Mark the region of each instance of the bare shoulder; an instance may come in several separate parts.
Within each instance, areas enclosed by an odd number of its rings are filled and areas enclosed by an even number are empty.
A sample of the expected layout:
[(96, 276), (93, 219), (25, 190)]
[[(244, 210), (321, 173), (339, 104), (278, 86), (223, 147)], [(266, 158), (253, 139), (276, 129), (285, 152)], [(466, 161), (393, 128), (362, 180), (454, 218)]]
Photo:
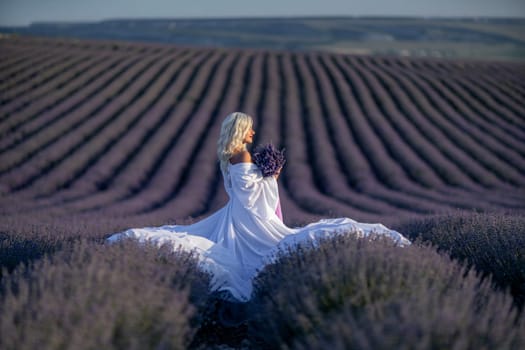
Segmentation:
[(242, 163), (251, 163), (252, 161), (251, 154), (247, 151), (243, 151), (236, 154), (230, 158), (230, 162), (233, 164)]

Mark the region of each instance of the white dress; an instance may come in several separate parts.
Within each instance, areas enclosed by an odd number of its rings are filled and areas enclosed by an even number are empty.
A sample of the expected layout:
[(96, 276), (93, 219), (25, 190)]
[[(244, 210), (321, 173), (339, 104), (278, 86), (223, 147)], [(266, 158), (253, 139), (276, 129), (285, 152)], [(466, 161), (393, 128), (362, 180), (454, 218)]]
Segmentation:
[(321, 238), (328, 237), (339, 234), (355, 234), (362, 237), (374, 233), (388, 236), (401, 246), (410, 244), (410, 241), (397, 232), (379, 224), (360, 223), (348, 218), (325, 219), (299, 228), (291, 228), (286, 226), (278, 215), (279, 205), (279, 197), (277, 181), (273, 176), (263, 177), (257, 166), (252, 163), (237, 163), (229, 166), (224, 178), (224, 183), (229, 199), (227, 204), (209, 217), (190, 225), (167, 225), (156, 227), (134, 228), (111, 236), (106, 240), (113, 242), (126, 238), (134, 238), (142, 242), (149, 242), (159, 245), (170, 243), (176, 248), (195, 251), (201, 268), (212, 273), (210, 289), (215, 291), (229, 291), (235, 300), (246, 301), (250, 299), (252, 292), (252, 279), (263, 266), (271, 261), (277, 250), (308, 241), (315, 242)]

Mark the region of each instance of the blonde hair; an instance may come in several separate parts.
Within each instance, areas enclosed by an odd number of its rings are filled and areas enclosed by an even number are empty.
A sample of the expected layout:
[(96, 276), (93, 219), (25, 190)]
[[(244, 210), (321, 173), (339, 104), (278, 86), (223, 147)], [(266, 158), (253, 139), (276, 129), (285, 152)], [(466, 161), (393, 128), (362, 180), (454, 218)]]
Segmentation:
[(220, 164), (221, 171), (225, 174), (226, 173), (229, 160), (234, 154), (247, 149), (246, 146), (243, 142), (244, 138), (253, 125), (253, 121), (252, 117), (244, 113), (238, 112), (233, 112), (226, 117), (222, 124), (219, 139), (217, 145), (217, 153)]

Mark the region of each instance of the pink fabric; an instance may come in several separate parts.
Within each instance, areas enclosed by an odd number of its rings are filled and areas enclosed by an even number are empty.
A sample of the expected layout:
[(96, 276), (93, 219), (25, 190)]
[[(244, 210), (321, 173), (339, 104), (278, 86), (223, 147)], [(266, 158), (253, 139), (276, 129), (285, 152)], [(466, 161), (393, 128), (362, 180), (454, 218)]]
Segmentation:
[(276, 211), (276, 215), (280, 218), (281, 221), (283, 221), (283, 218), (280, 204), (280, 200), (278, 200), (277, 205)]

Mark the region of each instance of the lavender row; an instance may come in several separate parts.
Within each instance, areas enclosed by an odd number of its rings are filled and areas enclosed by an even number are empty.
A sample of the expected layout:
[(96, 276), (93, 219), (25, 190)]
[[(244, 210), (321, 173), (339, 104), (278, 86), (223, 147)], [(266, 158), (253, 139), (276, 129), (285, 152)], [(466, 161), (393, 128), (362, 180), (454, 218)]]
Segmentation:
[[(106, 103), (110, 101), (107, 89), (111, 82), (116, 80), (136, 62), (138, 58), (132, 58), (124, 60), (117, 56), (88, 73), (94, 74), (95, 79), (87, 75), (78, 81), (78, 86), (71, 91), (67, 91), (54, 97), (50, 96), (30, 104), (21, 111), (15, 113), (16, 117), (10, 118), (9, 133), (13, 136), (4, 142), (13, 142), (4, 146), (2, 150), (7, 150), (11, 147), (30, 141), (35, 143), (35, 137), (44, 138), (41, 148), (56, 141), (58, 136), (70, 132), (88, 121), (86, 117), (96, 111), (96, 98), (102, 96), (108, 96), (98, 103)], [(31, 155), (31, 151), (22, 154), (27, 160)], [(88, 112), (85, 107), (87, 102), (93, 108)], [(50, 133), (49, 129), (52, 125), (54, 133)], [(39, 147), (34, 147), (38, 151)]]
[(287, 163), (284, 175), (285, 182), (295, 201), (299, 203), (310, 211), (319, 215), (350, 215), (351, 212), (363, 215), (363, 212), (350, 207), (322, 193), (318, 187), (320, 181), (312, 165), (314, 155), (309, 150), (309, 140), (305, 131), (304, 120), (307, 116), (307, 103), (301, 85), (301, 81), (294, 63), (296, 56), (292, 54), (283, 55), (281, 62), (283, 66), (284, 79), (283, 83), (286, 103), (284, 116), (285, 118), (283, 134), (284, 141), (283, 145), (286, 149)]
[[(468, 103), (468, 98), (459, 99), (450, 87), (450, 84), (447, 84), (441, 80), (434, 79), (434, 80), (424, 78), (425, 83), (432, 87), (436, 91), (440, 91), (443, 97), (457, 112), (451, 115), (453, 118), (455, 126), (459, 126), (478, 142), (489, 148), (490, 152), (495, 154), (496, 157), (504, 157), (508, 156), (521, 157), (516, 155), (511, 147), (502, 147), (501, 142), (493, 139), (491, 130), (492, 128), (487, 125), (484, 130), (480, 130), (477, 121), (480, 120), (479, 114), (471, 110)], [(523, 153), (523, 146), (514, 144), (513, 146), (517, 146), (519, 152)], [(522, 159), (518, 161), (514, 158), (508, 162), (511, 163), (521, 163)], [(513, 137), (507, 133), (507, 139)], [(519, 166), (519, 164), (515, 164), (514, 166)], [(473, 126), (478, 126), (477, 128)]]
[(457, 80), (447, 81), (442, 80), (441, 83), (455, 95), (464, 102), (464, 106), (461, 106), (458, 100), (458, 105), (462, 108), (468, 107), (468, 113), (463, 114), (468, 120), (472, 124), (477, 126), (480, 131), (493, 138), (499, 143), (506, 147), (506, 150), (511, 150), (523, 157), (525, 151), (523, 148), (522, 141), (525, 140), (525, 133), (514, 126), (510, 126), (500, 122), (501, 118), (492, 111), (481, 104), (479, 100), (472, 96), (472, 92), (468, 84), (458, 82)]
[[(379, 124), (391, 125), (396, 134), (391, 134), (390, 138), (402, 138), (404, 142), (408, 143), (411, 149), (415, 150), (427, 164), (439, 174), (443, 181), (447, 181), (450, 185), (455, 186), (460, 184), (459, 179), (470, 188), (471, 185), (461, 172), (457, 170), (430, 144), (413, 128), (413, 124), (408, 122), (406, 112), (402, 114), (398, 108), (397, 103), (406, 103), (406, 99), (401, 89), (389, 89), (383, 90), (382, 82), (388, 81), (388, 77), (382, 76), (376, 80), (374, 75), (366, 73), (375, 71), (371, 68), (365, 71), (361, 68), (357, 67), (355, 68), (363, 74), (367, 74), (367, 80), (371, 85), (370, 94), (377, 96), (378, 105), (385, 112), (376, 114), (379, 116), (383, 116), (384, 120)], [(468, 201), (463, 201), (465, 193), (459, 198), (440, 195), (440, 192), (447, 187), (443, 184), (436, 183), (431, 191), (423, 189), (409, 189), (410, 193), (429, 199), (437, 203), (441, 203), (456, 206), (472, 206), (472, 200)], [(409, 112), (413, 112), (413, 105), (408, 102), (407, 109)], [(401, 153), (401, 157), (405, 154), (405, 157), (409, 157), (409, 153)], [(394, 81), (392, 85), (396, 86)], [(448, 186), (451, 189), (455, 188)]]
[[(355, 191), (348, 186), (348, 181), (340, 166), (340, 162), (337, 161), (339, 149), (348, 147), (343, 143), (338, 146), (326, 127), (331, 123), (331, 109), (338, 104), (333, 99), (331, 104), (327, 104), (333, 94), (327, 80), (321, 80), (325, 83), (322, 88), (319, 81), (325, 76), (318, 70), (314, 72), (312, 66), (317, 60), (308, 55), (306, 61), (299, 57), (297, 62), (300, 73), (304, 78), (304, 85), (308, 110), (304, 118), (311, 150), (314, 154), (312, 165), (321, 178), (328, 179), (321, 184), (322, 188), (327, 194), (344, 202), (350, 206), (375, 214), (399, 214), (402, 210)], [(335, 155), (332, 157), (323, 156), (329, 154)]]
[[(424, 78), (443, 80), (446, 76), (448, 81), (455, 81), (462, 85), (464, 89), (468, 90), (477, 101), (482, 104), (484, 109), (489, 110), (499, 116), (499, 123), (506, 123), (510, 126), (524, 126), (522, 119), (518, 116), (523, 115), (524, 111), (521, 106), (521, 111), (513, 111), (513, 106), (520, 106), (520, 99), (515, 100), (509, 99), (504, 87), (506, 84), (500, 84), (500, 80), (507, 81), (512, 81), (512, 87), (517, 90), (522, 84), (522, 80), (513, 80), (521, 74), (518, 68), (514, 73), (513, 71), (510, 79), (503, 76), (501, 71), (484, 71), (477, 67), (463, 68), (459, 70), (447, 70), (434, 73), (431, 70), (435, 64), (424, 64), (420, 62), (419, 69), (415, 70), (410, 69), (409, 72), (419, 75)], [(419, 62), (415, 60), (413, 63)]]
[[(351, 90), (345, 97), (347, 99), (340, 99), (342, 108), (350, 111), (355, 110), (348, 119), (351, 124), (350, 128), (355, 129), (355, 134), (362, 151), (366, 156), (378, 173), (381, 182), (396, 191), (403, 193), (394, 197), (387, 191), (382, 190), (380, 195), (383, 199), (388, 201), (395, 200), (398, 206), (410, 208), (412, 210), (421, 210), (426, 208), (429, 211), (434, 211), (435, 205), (428, 205), (428, 199), (420, 200), (419, 197), (424, 197), (433, 191), (426, 190), (420, 185), (413, 183), (403, 169), (399, 165), (397, 161), (390, 156), (387, 150), (389, 145), (375, 133), (373, 129), (369, 124), (365, 115), (365, 107), (360, 106), (359, 97), (366, 96), (369, 92), (367, 88), (355, 73), (354, 71), (347, 68), (339, 60), (339, 56), (336, 61), (334, 61), (335, 65), (331, 65), (334, 78), (340, 80), (339, 89), (343, 89), (347, 86), (354, 86), (356, 90)], [(396, 173), (384, 173), (386, 164), (399, 169)], [(378, 192), (373, 195), (377, 196)]]
[(441, 113), (432, 103), (433, 101), (424, 92), (419, 85), (415, 85), (415, 81), (409, 81), (404, 76), (407, 74), (399, 74), (391, 81), (390, 90), (400, 92), (399, 85), (407, 89), (407, 94), (411, 99), (412, 104), (418, 108), (420, 112), (412, 114), (413, 117), (419, 116), (419, 126), (427, 138), (431, 138), (434, 144), (450, 159), (458, 159), (453, 161), (458, 165), (462, 167), (462, 171), (482, 186), (486, 186), (498, 183), (493, 174), (480, 167), (470, 156), (466, 151), (459, 147), (452, 141), (450, 141), (446, 130), (441, 127), (443, 117)]
[[(456, 207), (482, 209), (523, 207), (520, 196), (523, 179), (521, 166), (523, 144), (518, 130), (504, 137), (511, 124), (501, 118), (491, 132), (490, 123), (498, 117), (494, 107), (503, 101), (499, 97), (487, 104), (479, 104), (480, 97), (490, 92), (493, 87), (481, 89), (468, 79), (479, 66), (473, 63), (447, 63), (401, 59), (350, 59), (340, 55), (235, 51), (235, 57), (220, 50), (209, 50), (221, 61), (211, 64), (208, 59), (186, 70), (186, 65), (206, 56), (194, 50), (183, 51), (164, 47), (119, 46), (115, 51), (108, 46), (84, 42), (72, 45), (73, 60), (91, 56), (94, 61), (85, 63), (85, 74), (78, 69), (67, 70), (68, 63), (43, 71), (35, 82), (36, 90), (27, 90), (20, 84), (18, 92), (27, 91), (28, 95), (15, 98), (9, 106), (18, 112), (4, 121), (10, 131), (2, 141), (2, 192), (33, 200), (25, 202), (31, 211), (50, 210), (59, 215), (75, 212), (104, 212), (138, 217), (177, 218), (202, 216), (218, 208), (226, 200), (214, 157), (219, 121), (232, 110), (242, 110), (256, 117), (257, 141), (273, 143), (286, 148), (290, 159), (280, 181), (283, 205), (288, 207), (293, 221), (327, 215), (344, 215), (366, 220), (409, 215), (423, 215)], [(495, 64), (480, 67), (483, 74), (511, 74), (515, 70)], [(69, 77), (74, 77), (56, 98), (44, 96), (46, 89), (64, 83)], [(56, 42), (53, 49), (62, 56), (67, 50), (67, 42)], [(145, 53), (158, 65), (156, 73), (148, 70)], [(128, 52), (129, 61), (126, 66), (117, 62), (123, 52)], [(437, 77), (446, 73), (454, 76), (449, 82), (440, 82)], [(108, 93), (119, 101), (100, 100), (100, 95)], [(96, 64), (105, 54), (116, 59)], [(92, 91), (82, 96), (84, 81)], [(95, 71), (107, 79), (94, 80)], [(172, 56), (173, 64), (159, 62)], [(459, 124), (464, 137), (455, 131)], [(504, 78), (510, 83), (519, 85), (518, 81)], [(451, 115), (456, 126), (447, 120)]]
[(519, 184), (521, 180), (516, 171), (503, 164), (500, 160), (485, 149), (483, 149), (482, 142), (479, 138), (475, 139), (475, 129), (463, 121), (460, 116), (442, 96), (448, 94), (446, 89), (438, 89), (434, 88), (427, 82), (419, 80), (414, 81), (431, 102), (433, 107), (439, 112), (434, 115), (441, 117), (437, 120), (441, 129), (457, 144), (463, 149), (468, 152), (470, 156), (477, 160), (478, 163), (485, 168), (486, 177), (489, 177), (488, 173), (494, 174), (504, 181), (509, 181), (515, 184)]
[[(16, 189), (21, 189), (26, 188), (38, 179), (51, 171), (68, 158), (67, 154), (71, 154), (84, 145), (84, 138), (95, 138), (103, 128), (114, 120), (110, 118), (118, 109), (122, 109), (127, 101), (126, 97), (117, 96), (122, 92), (126, 94), (134, 93), (128, 87), (133, 86), (136, 94), (141, 85), (132, 85), (132, 82), (140, 73), (139, 67), (143, 66), (142, 70), (147, 69), (146, 60), (126, 72), (127, 78), (114, 81), (107, 88), (107, 93), (96, 94), (96, 99), (93, 104), (81, 104), (81, 110), (72, 116), (81, 120), (84, 118), (85, 122), (80, 125), (74, 124), (65, 135), (59, 135), (58, 139), (52, 129), (46, 127), (45, 131), (50, 138), (55, 137), (51, 142), (47, 143), (48, 148), (42, 148), (38, 142), (38, 138), (31, 139), (29, 143), (26, 147), (32, 147), (34, 151), (30, 155), (25, 157), (22, 161), (29, 171), (18, 171), (26, 176), (17, 176), (12, 187)], [(39, 161), (28, 162), (28, 159), (45, 150), (48, 155), (46, 158)], [(106, 104), (108, 95), (117, 97), (110, 102)], [(55, 185), (45, 187), (48, 189), (54, 189)], [(85, 118), (93, 114), (93, 118)], [(45, 137), (46, 135), (39, 134)]]
[[(112, 211), (138, 213), (156, 207), (158, 202), (176, 187), (185, 170), (185, 166), (194, 152), (195, 145), (199, 140), (194, 137), (179, 137), (183, 132), (189, 130), (194, 133), (204, 129), (207, 121), (204, 115), (196, 116), (195, 111), (201, 105), (196, 102), (205, 92), (224, 55), (217, 53), (207, 60), (202, 66), (193, 68), (197, 74), (193, 80), (191, 86), (187, 87), (187, 93), (177, 104), (176, 114), (171, 119), (171, 127), (166, 129), (175, 135), (170, 139), (165, 139), (166, 143), (158, 156), (152, 157), (146, 148), (143, 152), (143, 156), (131, 164), (132, 168), (122, 174), (123, 183), (137, 184), (131, 187), (132, 192), (127, 192), (113, 200), (104, 208)], [(144, 161), (152, 164), (147, 168), (140, 167)], [(171, 159), (179, 159), (175, 164)], [(131, 171), (134, 167), (138, 172)], [(151, 158), (156, 162), (151, 163)]]
[[(347, 176), (353, 176), (353, 184), (357, 190), (365, 192), (367, 196), (394, 205), (395, 207), (408, 209), (413, 208), (419, 209), (420, 204), (416, 204), (418, 195), (414, 196), (387, 188), (393, 185), (382, 180), (386, 178), (392, 181), (396, 181), (396, 186), (406, 186), (399, 182), (399, 177), (392, 178), (388, 174), (380, 173), (385, 169), (380, 166), (389, 161), (388, 158), (376, 159), (382, 152), (380, 148), (373, 152), (371, 145), (360, 147), (367, 142), (357, 130), (364, 131), (365, 124), (359, 123), (361, 119), (356, 117), (363, 113), (353, 96), (353, 91), (348, 88), (353, 85), (347, 82), (346, 77), (340, 74), (340, 70), (331, 57), (321, 57), (320, 62), (330, 83), (332, 92), (329, 85), (322, 89), (327, 92), (326, 101), (333, 95), (335, 100), (329, 106), (333, 112), (326, 116), (327, 123), (333, 126), (334, 140), (338, 143), (337, 150), (341, 158), (340, 163), (342, 168), (346, 169)], [(349, 118), (344, 116), (351, 113), (355, 117)], [(316, 75), (322, 78), (321, 72)], [(358, 170), (359, 174), (353, 174)]]
[(63, 56), (57, 55), (57, 52), (47, 52), (42, 55), (32, 59), (28, 62), (24, 62), (11, 68), (11, 70), (5, 70), (2, 74), (2, 83), (0, 87), (5, 91), (21, 83), (28, 81), (33, 77), (37, 76), (38, 71), (40, 71), (51, 68), (56, 64), (69, 57), (74, 57), (74, 55), (62, 52)]
[(206, 82), (203, 94), (203, 102), (190, 112), (192, 116), (192, 125), (188, 130), (193, 134), (192, 141), (186, 145), (192, 148), (177, 150), (185, 153), (189, 158), (183, 164), (181, 176), (177, 180), (177, 185), (167, 189), (159, 200), (153, 203), (148, 203), (147, 207), (143, 209), (147, 212), (158, 211), (181, 217), (195, 217), (208, 212), (210, 196), (216, 186), (222, 186), (216, 160), (216, 144), (223, 118), (221, 112), (230, 111), (236, 106), (238, 93), (243, 88), (239, 85), (234, 85), (232, 91), (228, 91), (228, 84), (233, 78), (233, 73), (238, 66), (241, 55), (237, 53), (231, 53), (220, 62), (220, 66), (216, 66), (216, 70), (211, 81)]
[[(81, 61), (77, 64), (68, 67), (62, 66), (57, 67), (56, 72), (57, 76), (49, 76), (43, 84), (36, 85), (32, 82), (21, 86), (18, 93), (10, 102), (1, 107), (2, 113), (11, 114), (21, 112), (24, 107), (42, 99), (49, 98), (49, 91), (54, 91), (53, 95), (67, 92), (68, 94), (72, 94), (70, 85), (78, 84), (82, 76), (88, 76), (94, 73), (89, 73), (98, 67), (103, 66), (103, 62), (111, 60), (111, 56), (105, 55), (90, 55), (88, 56), (83, 56)], [(12, 126), (10, 130), (15, 130)]]
[[(36, 100), (30, 100), (23, 98), (13, 101), (13, 104), (6, 106), (6, 112), (17, 116), (13, 118), (8, 119), (2, 127), (3, 132), (7, 132), (18, 137), (16, 141), (21, 142), (22, 136), (22, 130), (26, 129), (26, 135), (32, 136), (42, 128), (42, 124), (54, 123), (65, 115), (74, 111), (74, 108), (79, 106), (81, 102), (97, 94), (103, 85), (104, 79), (110, 79), (111, 75), (118, 76), (117, 73), (125, 70), (125, 65), (118, 70), (113, 71), (114, 67), (118, 67), (124, 57), (117, 55), (112, 55), (99, 65), (90, 70), (86, 71), (68, 84), (64, 85), (62, 91), (56, 93), (50, 96), (47, 94)], [(50, 113), (54, 113), (51, 118)], [(36, 126), (30, 126), (36, 123)], [(46, 120), (46, 123), (41, 121)], [(44, 117), (52, 119), (45, 119)]]
[[(369, 71), (374, 74), (389, 93), (386, 97), (391, 101), (391, 108), (398, 109), (404, 113), (401, 115), (393, 110), (389, 111), (388, 116), (394, 118), (393, 123), (394, 127), (398, 128), (400, 135), (406, 135), (406, 141), (413, 143), (411, 148), (416, 149), (426, 155), (426, 160), (431, 163), (433, 168), (437, 170), (451, 185), (466, 187), (467, 189), (476, 191), (481, 188), (473, 183), (469, 178), (465, 177), (464, 170), (461, 169), (465, 163), (460, 161), (455, 161), (457, 154), (450, 146), (447, 150), (447, 144), (443, 145), (436, 150), (433, 146), (440, 146), (439, 142), (446, 139), (439, 137), (432, 137), (436, 133), (432, 129), (432, 125), (424, 118), (416, 101), (422, 102), (423, 97), (413, 102), (411, 96), (417, 96), (420, 92), (412, 87), (410, 81), (407, 81), (403, 75), (395, 76), (396, 80), (385, 74), (382, 70), (375, 67), (368, 67)], [(430, 137), (434, 142), (425, 148), (426, 140), (423, 136)], [(405, 89), (398, 89), (406, 86), (409, 93), (404, 93)], [(372, 90), (373, 91), (381, 91), (381, 86)], [(465, 192), (460, 197), (464, 198)]]
[[(281, 55), (277, 53), (269, 53), (264, 65), (265, 83), (258, 86), (253, 85), (253, 89), (263, 90), (265, 98), (257, 112), (259, 123), (257, 139), (255, 143), (271, 142), (277, 147), (281, 149), (285, 147), (284, 143), (285, 139), (284, 134), (286, 129), (283, 126), (287, 117), (285, 109), (287, 99), (283, 79), (283, 67), (280, 63)], [(286, 164), (278, 181), (281, 207), (283, 212), (285, 222), (291, 225), (298, 226), (307, 222), (318, 220), (320, 217), (313, 214), (294, 201), (293, 196), (287, 183), (285, 174), (288, 170)], [(285, 149), (285, 158), (288, 152)]]
[[(74, 178), (69, 189), (57, 193), (52, 198), (59, 198), (62, 203), (75, 203), (75, 209), (86, 209), (92, 206), (110, 202), (125, 195), (127, 188), (134, 188), (140, 185), (141, 175), (153, 167), (152, 163), (160, 152), (165, 143), (175, 136), (168, 135), (173, 130), (177, 130), (183, 123), (184, 119), (175, 117), (172, 113), (175, 102), (180, 97), (181, 89), (183, 92), (186, 80), (194, 68), (189, 62), (194, 62), (198, 65), (200, 61), (208, 55), (206, 52), (197, 52), (174, 59), (169, 74), (165, 74), (169, 81), (169, 86), (162, 89), (158, 96), (158, 101), (145, 112), (146, 118), (140, 118), (138, 125), (134, 127), (105, 153), (80, 177)], [(128, 170), (136, 177), (134, 182), (126, 181), (121, 178)]]

